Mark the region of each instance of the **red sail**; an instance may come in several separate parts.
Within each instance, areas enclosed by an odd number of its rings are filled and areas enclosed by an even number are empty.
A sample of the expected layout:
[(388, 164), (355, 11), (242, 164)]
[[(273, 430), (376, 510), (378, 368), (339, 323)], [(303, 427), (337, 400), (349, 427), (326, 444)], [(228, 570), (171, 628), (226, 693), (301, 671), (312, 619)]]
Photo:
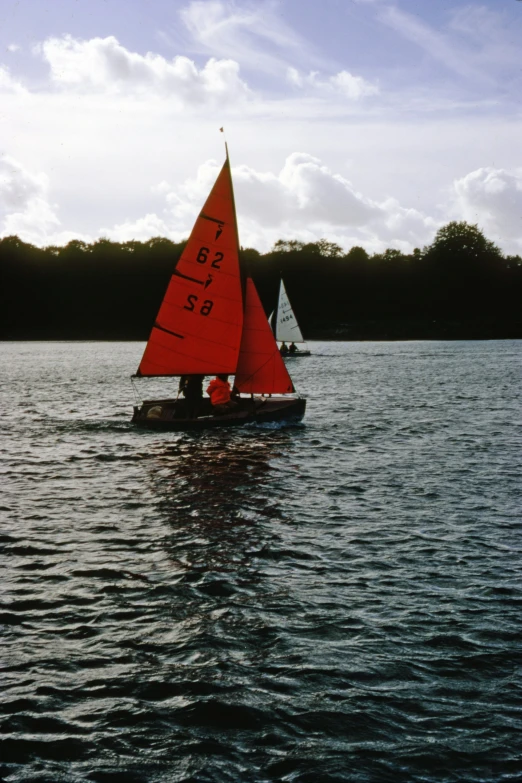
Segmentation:
[(243, 330), (239, 358), (235, 378), (235, 385), (241, 392), (266, 394), (279, 393), (289, 393), (295, 390), (279, 350), (252, 279), (248, 277), (246, 285), (246, 297)]
[(201, 374), (234, 373), (237, 365), (243, 322), (243, 307), (238, 252), (237, 227), (229, 161), (228, 157), (198, 218), (189, 239), (172, 276), (142, 358), (137, 374), (143, 376), (163, 376)]

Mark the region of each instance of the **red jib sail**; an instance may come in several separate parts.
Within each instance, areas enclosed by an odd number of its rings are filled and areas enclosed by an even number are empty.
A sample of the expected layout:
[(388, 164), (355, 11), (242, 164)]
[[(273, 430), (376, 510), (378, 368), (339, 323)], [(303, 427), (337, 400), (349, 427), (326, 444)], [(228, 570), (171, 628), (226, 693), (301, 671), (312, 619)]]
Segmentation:
[(143, 376), (162, 376), (200, 374), (234, 373), (237, 365), (243, 322), (243, 305), (238, 254), (237, 226), (229, 161), (228, 156), (196, 222), (190, 237), (173, 273), (142, 358), (137, 374)]
[(235, 377), (235, 385), (240, 392), (268, 394), (279, 393), (290, 393), (295, 390), (279, 350), (254, 284), (250, 276), (246, 283), (245, 307), (243, 329), (240, 351)]

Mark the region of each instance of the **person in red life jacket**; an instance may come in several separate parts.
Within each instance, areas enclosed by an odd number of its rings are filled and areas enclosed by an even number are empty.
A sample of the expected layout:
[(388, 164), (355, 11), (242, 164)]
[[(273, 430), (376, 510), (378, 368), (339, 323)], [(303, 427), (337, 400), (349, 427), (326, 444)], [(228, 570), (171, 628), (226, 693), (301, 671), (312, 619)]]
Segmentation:
[(232, 412), (238, 407), (238, 403), (232, 399), (232, 391), (228, 379), (228, 375), (218, 374), (210, 383), (206, 390), (210, 397), (213, 413), (216, 415), (221, 415)]

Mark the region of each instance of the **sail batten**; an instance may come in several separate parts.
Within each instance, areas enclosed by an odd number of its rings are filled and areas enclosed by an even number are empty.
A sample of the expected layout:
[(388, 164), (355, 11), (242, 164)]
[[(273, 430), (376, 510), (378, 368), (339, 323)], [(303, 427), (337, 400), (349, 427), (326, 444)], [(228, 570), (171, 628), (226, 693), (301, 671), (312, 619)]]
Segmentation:
[(154, 323), (154, 328), (158, 329), (180, 339), (184, 339), (184, 336), (170, 330), (164, 327), (157, 323)]

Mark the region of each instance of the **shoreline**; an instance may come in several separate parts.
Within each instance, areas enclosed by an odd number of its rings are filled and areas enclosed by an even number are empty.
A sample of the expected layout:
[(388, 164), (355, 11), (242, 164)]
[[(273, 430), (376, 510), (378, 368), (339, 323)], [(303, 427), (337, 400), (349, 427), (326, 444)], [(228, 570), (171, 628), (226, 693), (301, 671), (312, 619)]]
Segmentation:
[[(500, 321), (493, 319), (461, 319), (440, 319), (429, 321), (418, 319), (371, 319), (333, 324), (323, 324), (311, 325), (303, 330), (306, 336), (304, 341), (392, 342), (409, 341), (459, 341), (518, 340), (522, 339), (522, 318)], [(149, 331), (120, 330), (98, 329), (78, 330), (74, 333), (57, 330), (43, 329), (38, 332), (30, 328), (26, 331), (16, 330), (0, 332), (0, 341), (7, 342), (147, 342)]]

